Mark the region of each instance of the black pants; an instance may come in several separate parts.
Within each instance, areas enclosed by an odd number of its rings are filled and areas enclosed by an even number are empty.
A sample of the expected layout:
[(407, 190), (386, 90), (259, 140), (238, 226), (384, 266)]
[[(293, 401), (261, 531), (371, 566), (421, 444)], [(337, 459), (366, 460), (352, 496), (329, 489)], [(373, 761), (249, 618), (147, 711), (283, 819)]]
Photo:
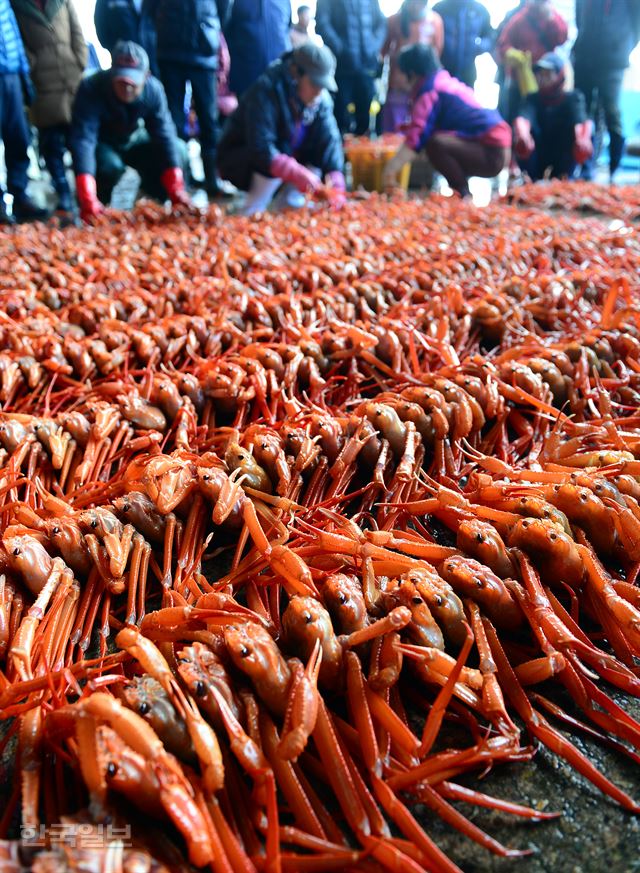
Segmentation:
[[(360, 71), (346, 74), (336, 74), (336, 80), (338, 90), (334, 97), (334, 111), (340, 132), (344, 134), (354, 132), (358, 137), (368, 133), (370, 120), (370, 106), (375, 93), (375, 81), (370, 73)], [(354, 104), (356, 114), (352, 117), (348, 110), (349, 104)], [(353, 124), (355, 118), (355, 129), (352, 130)]]
[(19, 201), (25, 199), (28, 180), (29, 159), (27, 152), (31, 138), (25, 115), (21, 80), (19, 74), (0, 74), (0, 133), (4, 144), (8, 191)]
[(589, 116), (595, 120), (596, 124), (601, 110), (610, 139), (610, 170), (612, 174), (617, 169), (623, 153), (624, 141), (620, 103), (620, 95), (624, 73), (624, 69), (600, 69), (594, 60), (590, 58), (591, 64), (577, 62), (575, 68), (575, 87), (584, 93)]
[[(156, 146), (146, 131), (138, 131), (126, 143), (114, 144), (99, 142), (96, 148), (96, 176), (98, 197), (105, 205), (109, 204), (113, 189), (125, 172), (128, 165), (137, 171), (141, 178), (141, 188), (143, 193), (152, 198), (163, 202), (168, 197), (160, 181), (160, 177), (166, 165)], [(181, 143), (180, 158), (183, 170), (186, 163), (186, 147)]]
[(218, 136), (217, 115), (217, 82), (215, 70), (199, 68), (173, 62), (160, 61), (160, 73), (167, 97), (169, 109), (180, 137), (184, 139), (185, 119), (185, 96), (187, 80), (191, 83), (192, 94), (200, 130), (200, 138), (203, 160), (209, 155), (215, 156)]
[(70, 125), (56, 125), (38, 130), (39, 148), (40, 153), (51, 176), (54, 187), (59, 198), (58, 208), (68, 210), (72, 208), (71, 192), (66, 172), (64, 160), (70, 129)]

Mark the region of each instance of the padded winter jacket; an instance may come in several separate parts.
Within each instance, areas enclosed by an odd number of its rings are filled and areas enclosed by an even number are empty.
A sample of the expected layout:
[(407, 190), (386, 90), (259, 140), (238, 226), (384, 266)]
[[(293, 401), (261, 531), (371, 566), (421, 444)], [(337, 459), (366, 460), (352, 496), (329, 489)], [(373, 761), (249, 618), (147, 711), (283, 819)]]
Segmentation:
[(243, 190), (247, 190), (254, 171), (268, 177), (273, 159), (279, 154), (291, 155), (304, 165), (318, 167), (323, 175), (334, 170), (343, 170), (344, 163), (341, 139), (334, 116), (332, 100), (325, 90), (314, 105), (304, 107), (296, 95), (297, 84), (290, 72), (292, 53), (287, 53), (281, 60), (274, 62), (242, 97), (238, 107), (228, 120), (218, 147), (218, 162), (221, 176)]
[(387, 23), (379, 5), (379, 0), (318, 0), (316, 15), (316, 31), (336, 56), (338, 76), (361, 72), (375, 75), (378, 67), (379, 57), (387, 33)]
[(434, 6), (434, 11), (441, 15), (444, 25), (444, 45), (441, 61), (445, 69), (454, 77), (472, 86), (476, 79), (475, 58), (482, 53), (491, 51), (493, 47), (493, 33), (487, 8), (476, 0), (443, 0)]
[(30, 109), (31, 122), (40, 128), (70, 123), (74, 98), (86, 64), (88, 51), (72, 0), (47, 0), (43, 11), (35, 0), (13, 0), (14, 11), (20, 28), (31, 71), (36, 97)]
[(157, 37), (157, 57), (159, 62), (168, 61), (198, 68), (216, 70), (218, 62), (220, 26), (226, 19), (229, 0), (147, 0), (147, 9), (155, 25)]
[(29, 67), (18, 24), (9, 0), (0, 0), (0, 75), (6, 74), (29, 73)]
[(262, 75), (270, 64), (291, 48), (290, 36), (291, 10), (290, 0), (234, 0), (224, 32), (231, 58), (231, 67), (229, 85), (231, 91), (239, 97)]
[(157, 70), (156, 55), (156, 37), (154, 24), (150, 17), (146, 1), (143, 5), (139, 13), (133, 0), (97, 0), (94, 15), (94, 21), (99, 41), (110, 53), (118, 40), (132, 41), (142, 46), (148, 54), (152, 71), (155, 75)]
[(594, 64), (601, 70), (620, 70), (629, 66), (629, 56), (640, 39), (640, 3), (636, 0), (576, 0), (576, 21), (578, 33), (573, 50), (576, 65), (585, 65), (589, 67)]

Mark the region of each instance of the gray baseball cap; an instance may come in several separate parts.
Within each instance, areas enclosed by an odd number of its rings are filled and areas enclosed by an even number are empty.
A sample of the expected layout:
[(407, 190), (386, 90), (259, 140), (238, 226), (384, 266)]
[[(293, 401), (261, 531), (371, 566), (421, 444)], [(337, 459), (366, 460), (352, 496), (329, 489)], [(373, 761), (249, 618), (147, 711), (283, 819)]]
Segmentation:
[(111, 77), (125, 79), (138, 86), (143, 84), (149, 71), (149, 59), (145, 50), (135, 42), (121, 40), (116, 43), (112, 52), (112, 60)]
[(316, 86), (325, 88), (330, 91), (337, 91), (337, 84), (335, 78), (336, 61), (334, 56), (329, 48), (307, 41), (293, 51), (293, 59), (295, 63), (309, 78)]

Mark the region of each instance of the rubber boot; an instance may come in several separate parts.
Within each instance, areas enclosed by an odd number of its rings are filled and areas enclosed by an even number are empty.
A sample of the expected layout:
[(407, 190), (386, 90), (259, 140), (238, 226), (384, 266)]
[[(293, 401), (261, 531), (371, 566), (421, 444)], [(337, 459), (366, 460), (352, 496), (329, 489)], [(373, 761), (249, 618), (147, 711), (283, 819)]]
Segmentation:
[(612, 178), (621, 161), (624, 150), (625, 140), (621, 134), (617, 133), (610, 133), (609, 152), (609, 161), (610, 179)]

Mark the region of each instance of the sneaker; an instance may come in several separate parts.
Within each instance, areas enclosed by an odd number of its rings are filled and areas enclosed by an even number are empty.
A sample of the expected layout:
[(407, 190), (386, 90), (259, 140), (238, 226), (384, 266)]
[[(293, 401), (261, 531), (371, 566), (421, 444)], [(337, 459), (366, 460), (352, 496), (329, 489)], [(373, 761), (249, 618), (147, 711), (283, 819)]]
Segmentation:
[(13, 209), (13, 215), (16, 221), (20, 223), (26, 222), (45, 221), (49, 216), (49, 210), (39, 207), (29, 198), (25, 198), (18, 200), (14, 198)]

